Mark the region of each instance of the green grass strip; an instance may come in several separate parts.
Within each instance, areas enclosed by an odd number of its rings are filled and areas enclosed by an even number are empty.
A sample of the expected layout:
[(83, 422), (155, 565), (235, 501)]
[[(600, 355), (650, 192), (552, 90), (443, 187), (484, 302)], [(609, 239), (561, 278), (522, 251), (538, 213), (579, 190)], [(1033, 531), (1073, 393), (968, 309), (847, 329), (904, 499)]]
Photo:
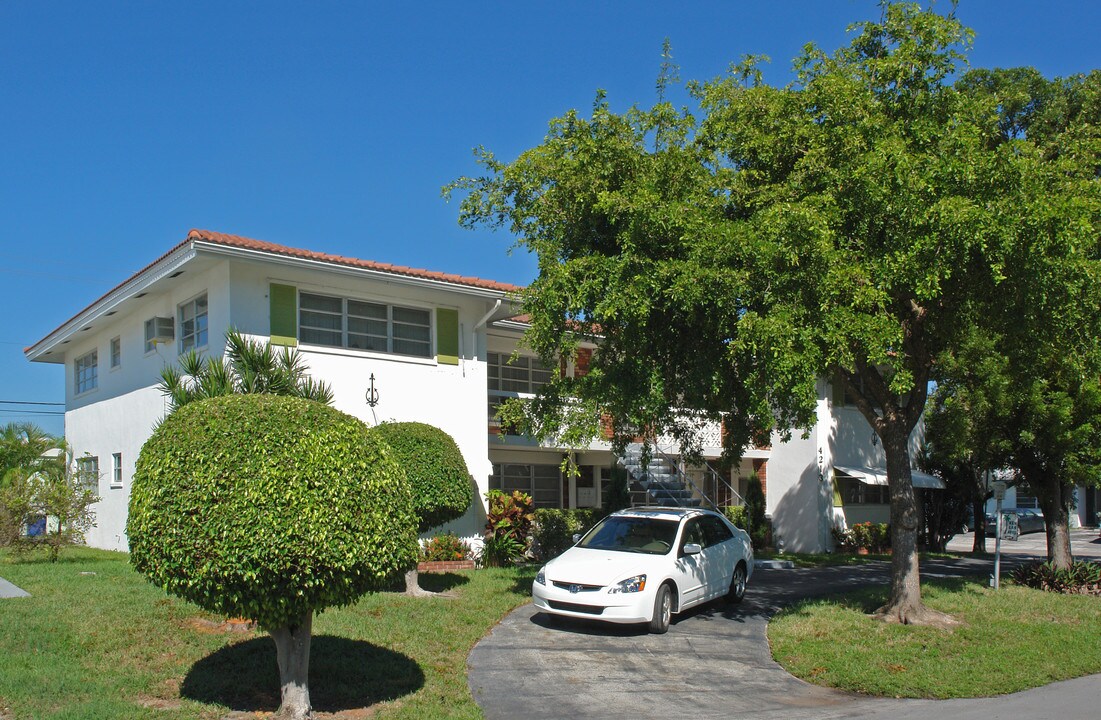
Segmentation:
[(923, 598), (928, 606), (954, 616), (961, 624), (949, 630), (888, 624), (873, 619), (867, 615), (886, 600), (886, 588), (872, 588), (835, 598), (804, 601), (780, 613), (769, 625), (768, 635), (774, 658), (792, 674), (813, 683), (859, 693), (890, 697), (935, 698), (981, 697), (1009, 693), (1101, 671), (1101, 598), (1052, 594), (1012, 585), (993, 591), (980, 579), (923, 581)]

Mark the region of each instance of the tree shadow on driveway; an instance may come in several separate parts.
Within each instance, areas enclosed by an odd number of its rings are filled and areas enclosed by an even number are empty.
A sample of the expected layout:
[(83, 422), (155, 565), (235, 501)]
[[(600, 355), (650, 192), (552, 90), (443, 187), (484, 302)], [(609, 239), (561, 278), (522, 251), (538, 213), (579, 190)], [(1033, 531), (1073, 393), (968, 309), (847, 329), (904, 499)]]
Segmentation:
[[(309, 690), (313, 710), (330, 713), (365, 707), (411, 694), (423, 687), (425, 679), (420, 667), (409, 657), (367, 642), (326, 635), (312, 637), (309, 676)], [(271, 712), (281, 704), (275, 644), (269, 637), (261, 637), (224, 647), (195, 663), (185, 677), (180, 690), (180, 696), (199, 702), (224, 706), (236, 711), (253, 712)]]

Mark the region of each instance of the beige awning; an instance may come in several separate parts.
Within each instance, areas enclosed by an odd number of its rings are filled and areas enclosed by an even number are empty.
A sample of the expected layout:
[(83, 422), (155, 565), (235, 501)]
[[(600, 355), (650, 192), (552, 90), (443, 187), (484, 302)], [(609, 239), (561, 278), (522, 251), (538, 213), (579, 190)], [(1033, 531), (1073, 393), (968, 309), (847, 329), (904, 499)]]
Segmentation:
[[(885, 486), (888, 484), (886, 470), (882, 468), (859, 468), (836, 466), (833, 468), (838, 474), (858, 480), (864, 484)], [(945, 489), (946, 485), (943, 480), (935, 476), (912, 469), (911, 474), (913, 487), (923, 489)]]

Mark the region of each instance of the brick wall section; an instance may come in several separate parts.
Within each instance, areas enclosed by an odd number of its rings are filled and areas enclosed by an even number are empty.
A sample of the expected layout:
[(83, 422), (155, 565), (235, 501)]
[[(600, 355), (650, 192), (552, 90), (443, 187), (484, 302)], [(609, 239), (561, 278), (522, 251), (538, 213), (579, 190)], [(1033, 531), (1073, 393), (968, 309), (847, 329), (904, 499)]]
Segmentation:
[(584, 348), (578, 348), (574, 364), (574, 377), (582, 377), (588, 374), (593, 352), (592, 349)]
[(767, 499), (767, 467), (768, 461), (763, 459), (753, 459), (753, 465), (754, 471), (758, 479), (760, 480), (763, 493)]
[(418, 572), (446, 572), (458, 570), (472, 569), (476, 566), (473, 560), (462, 560), (460, 561), (434, 561), (418, 563)]

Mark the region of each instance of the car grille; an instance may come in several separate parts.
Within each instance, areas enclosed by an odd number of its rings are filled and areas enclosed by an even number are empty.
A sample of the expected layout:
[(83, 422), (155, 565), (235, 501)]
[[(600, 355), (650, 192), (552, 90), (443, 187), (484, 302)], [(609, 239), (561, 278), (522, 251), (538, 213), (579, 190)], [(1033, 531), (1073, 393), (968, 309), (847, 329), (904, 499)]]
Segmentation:
[[(552, 583), (555, 587), (572, 592), (595, 592), (600, 590), (603, 586), (595, 585), (591, 585), (558, 581), (552, 581)], [(577, 590), (573, 590), (576, 586)]]
[(601, 615), (605, 607), (549, 600), (548, 603), (552, 609), (581, 613), (596, 615)]

